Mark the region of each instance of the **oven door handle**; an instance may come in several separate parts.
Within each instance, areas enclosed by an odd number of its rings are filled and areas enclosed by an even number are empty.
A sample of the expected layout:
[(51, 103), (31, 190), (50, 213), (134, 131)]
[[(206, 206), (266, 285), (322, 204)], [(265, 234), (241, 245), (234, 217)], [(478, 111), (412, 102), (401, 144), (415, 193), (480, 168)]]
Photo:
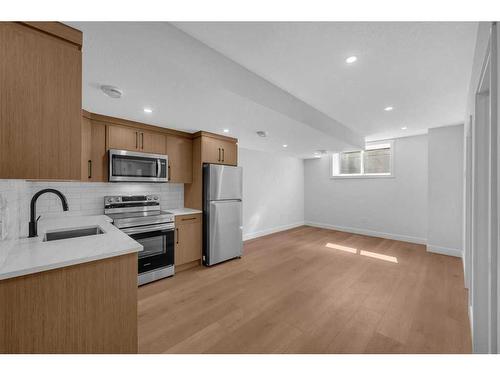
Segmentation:
[(125, 228), (121, 229), (124, 233), (129, 235), (134, 234), (150, 232), (156, 231), (167, 230), (174, 230), (174, 226), (171, 224), (160, 224), (158, 225), (154, 225), (150, 226), (140, 227)]

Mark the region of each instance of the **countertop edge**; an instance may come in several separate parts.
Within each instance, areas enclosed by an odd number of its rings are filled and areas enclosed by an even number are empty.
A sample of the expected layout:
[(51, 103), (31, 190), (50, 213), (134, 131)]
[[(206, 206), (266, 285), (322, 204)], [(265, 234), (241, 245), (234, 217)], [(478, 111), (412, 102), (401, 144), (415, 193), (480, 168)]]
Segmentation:
[(141, 251), (140, 247), (134, 247), (126, 249), (99, 255), (93, 256), (86, 258), (76, 259), (59, 262), (54, 263), (32, 268), (26, 269), (0, 274), (0, 281), (13, 278), (30, 275), (42, 272), (59, 269), (66, 267), (75, 266), (95, 261), (102, 260), (128, 254), (135, 253)]

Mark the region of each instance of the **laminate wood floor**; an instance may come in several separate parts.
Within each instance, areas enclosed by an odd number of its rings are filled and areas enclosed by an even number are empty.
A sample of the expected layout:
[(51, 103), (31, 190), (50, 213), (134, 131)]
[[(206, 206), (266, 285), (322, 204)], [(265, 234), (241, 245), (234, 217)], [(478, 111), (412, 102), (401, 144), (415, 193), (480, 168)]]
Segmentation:
[(464, 286), (461, 259), (426, 252), (425, 246), (421, 245), (304, 226), (246, 242), (243, 257), (210, 268), (200, 267), (179, 273), (175, 277), (159, 281), (139, 288), (139, 353), (471, 353), (471, 342), (467, 309), (467, 292)]

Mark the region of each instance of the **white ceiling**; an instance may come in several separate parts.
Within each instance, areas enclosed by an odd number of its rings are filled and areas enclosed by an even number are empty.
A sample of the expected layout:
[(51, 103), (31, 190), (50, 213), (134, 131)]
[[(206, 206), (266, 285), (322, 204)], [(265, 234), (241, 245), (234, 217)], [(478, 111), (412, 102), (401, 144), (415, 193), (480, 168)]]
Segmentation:
[[(205, 130), (220, 133), (227, 128), (243, 147), (310, 158), (316, 149), (336, 150), (361, 145), (363, 136), (400, 135), (403, 124), (410, 128), (403, 134), (414, 134), (430, 127), (458, 123), (464, 118), (465, 98), (471, 67), (476, 24), (470, 23), (180, 23), (172, 24), (160, 22), (73, 22), (69, 25), (84, 31), (83, 68), (83, 107), (90, 111), (188, 131)], [(116, 85), (124, 91), (123, 97), (117, 100), (106, 97), (98, 88), (103, 84)], [(360, 60), (348, 67), (343, 60), (354, 53)], [(270, 135), (263, 140), (254, 133), (258, 130), (266, 130)], [(152, 115), (142, 112), (145, 106), (153, 107)], [(391, 112), (382, 111), (386, 105), (393, 105), (395, 110)]]
[[(230, 58), (361, 134), (372, 138), (419, 133), (431, 127), (455, 124), (463, 122), (466, 98), (471, 71), (477, 23), (425, 22), (301, 22), (297, 23), (259, 22), (242, 23), (238, 22), (182, 22), (175, 25)], [(350, 66), (344, 60), (352, 55), (358, 56), (358, 61)], [(394, 110), (388, 113), (383, 110), (387, 106), (393, 106)], [(408, 131), (401, 131), (401, 126), (408, 126)]]

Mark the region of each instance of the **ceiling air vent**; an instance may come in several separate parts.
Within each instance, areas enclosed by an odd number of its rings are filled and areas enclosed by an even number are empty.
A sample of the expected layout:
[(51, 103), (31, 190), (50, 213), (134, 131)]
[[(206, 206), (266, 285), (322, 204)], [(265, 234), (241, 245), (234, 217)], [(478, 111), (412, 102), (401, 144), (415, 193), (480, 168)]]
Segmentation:
[(123, 93), (121, 90), (116, 87), (108, 85), (102, 85), (101, 88), (102, 91), (108, 96), (112, 98), (117, 99), (121, 98), (121, 97)]
[(258, 131), (256, 132), (259, 137), (266, 137), (268, 133), (265, 131)]

